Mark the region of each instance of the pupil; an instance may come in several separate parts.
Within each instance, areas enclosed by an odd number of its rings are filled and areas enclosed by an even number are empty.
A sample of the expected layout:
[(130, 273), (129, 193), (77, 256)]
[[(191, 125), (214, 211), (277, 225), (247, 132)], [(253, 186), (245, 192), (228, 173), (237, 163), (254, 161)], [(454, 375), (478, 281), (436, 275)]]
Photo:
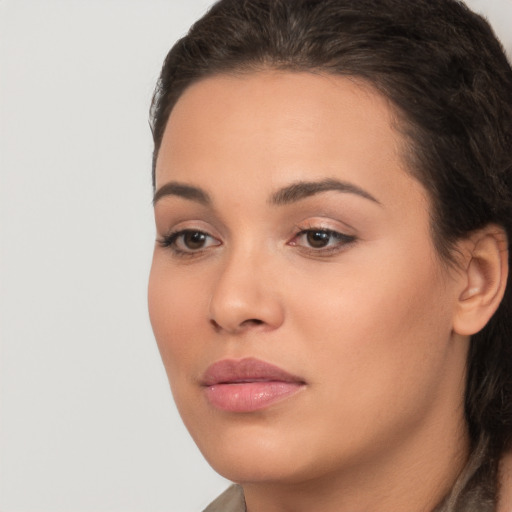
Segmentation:
[(309, 245), (314, 248), (321, 248), (326, 246), (329, 242), (330, 238), (330, 234), (320, 231), (312, 231), (307, 233), (307, 240)]
[(204, 244), (206, 239), (206, 234), (199, 232), (187, 232), (184, 236), (184, 243), (188, 249), (198, 249), (202, 248)]

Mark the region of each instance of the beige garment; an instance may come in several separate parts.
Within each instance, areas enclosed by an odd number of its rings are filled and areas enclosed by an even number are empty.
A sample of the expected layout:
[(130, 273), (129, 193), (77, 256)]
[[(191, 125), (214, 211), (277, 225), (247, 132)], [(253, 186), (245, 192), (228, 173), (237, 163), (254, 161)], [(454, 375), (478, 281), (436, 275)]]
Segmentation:
[(243, 491), (241, 486), (235, 484), (231, 486), (209, 505), (203, 512), (246, 512), (245, 501)]
[[(497, 508), (493, 505), (494, 500), (487, 500), (483, 499), (478, 494), (479, 489), (465, 496), (460, 505), (450, 505), (446, 502), (437, 507), (434, 512), (444, 512), (457, 510), (485, 512), (495, 511), (498, 512), (512, 512), (512, 451), (502, 461), (500, 471), (501, 489), (499, 502)], [(238, 485), (233, 484), (208, 506), (203, 512), (246, 512), (246, 506), (242, 487)]]

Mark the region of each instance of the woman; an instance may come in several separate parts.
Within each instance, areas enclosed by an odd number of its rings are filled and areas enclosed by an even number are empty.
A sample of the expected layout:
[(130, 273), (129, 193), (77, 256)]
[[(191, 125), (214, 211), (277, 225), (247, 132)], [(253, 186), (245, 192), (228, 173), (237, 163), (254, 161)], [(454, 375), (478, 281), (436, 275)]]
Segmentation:
[(512, 69), (487, 23), (455, 0), (221, 0), (174, 46), (165, 61), (153, 104), (155, 213), (157, 236), (149, 287), (150, 318), (179, 411), (201, 452), (217, 471), (238, 484), (208, 508), (212, 511), (477, 511), (494, 510), (497, 500), (499, 462), (510, 446), (512, 362), (508, 239), (512, 236)]

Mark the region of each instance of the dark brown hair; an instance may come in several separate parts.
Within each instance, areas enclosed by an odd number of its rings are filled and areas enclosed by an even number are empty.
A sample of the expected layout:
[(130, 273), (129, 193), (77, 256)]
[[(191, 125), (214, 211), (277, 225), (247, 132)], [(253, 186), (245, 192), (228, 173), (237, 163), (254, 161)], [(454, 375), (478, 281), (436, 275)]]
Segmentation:
[[(151, 106), (151, 125), (154, 139), (153, 182), (157, 156), (170, 112), (185, 89), (193, 83), (215, 74), (249, 72), (269, 68), (293, 71), (308, 71), (356, 77), (372, 85), (393, 103), (401, 121), (400, 127), (409, 148), (408, 154), (411, 172), (426, 187), (432, 202), (432, 232), (438, 251), (445, 261), (452, 261), (453, 242), (491, 223), (502, 226), (512, 241), (512, 70), (501, 46), (487, 22), (457, 0), (221, 0), (171, 49), (165, 61)], [(512, 290), (509, 282), (501, 306), (486, 327), (472, 338), (468, 362), (468, 377), (466, 391), (466, 417), (473, 444), (473, 455), (451, 496), (439, 510), (484, 510), (474, 503), (493, 503), (498, 461), (511, 442), (512, 424)]]

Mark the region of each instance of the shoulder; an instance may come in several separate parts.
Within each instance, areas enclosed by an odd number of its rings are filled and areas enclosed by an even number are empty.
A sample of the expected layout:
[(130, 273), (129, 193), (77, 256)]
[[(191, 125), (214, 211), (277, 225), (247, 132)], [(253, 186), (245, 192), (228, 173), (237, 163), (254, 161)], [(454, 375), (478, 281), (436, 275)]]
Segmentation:
[(212, 502), (203, 512), (246, 512), (245, 502), (242, 487), (235, 484), (231, 486)]

